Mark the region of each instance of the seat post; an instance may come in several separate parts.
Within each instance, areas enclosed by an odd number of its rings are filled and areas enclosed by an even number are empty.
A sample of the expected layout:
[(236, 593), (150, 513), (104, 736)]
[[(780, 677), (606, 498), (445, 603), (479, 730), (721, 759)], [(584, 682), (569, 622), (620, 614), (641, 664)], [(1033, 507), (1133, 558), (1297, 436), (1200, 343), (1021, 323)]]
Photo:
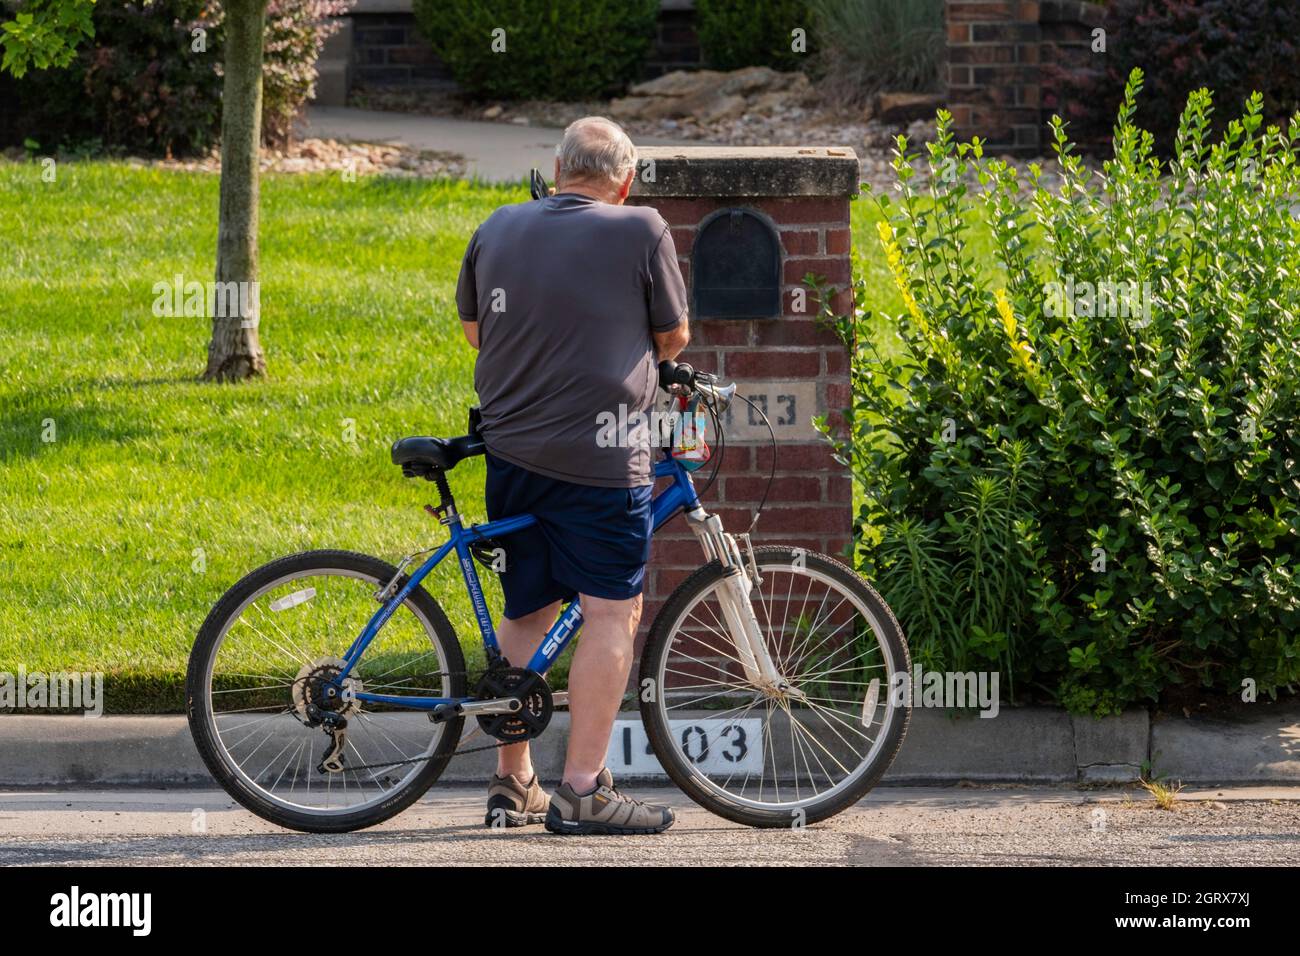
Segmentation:
[(444, 470), (440, 468), (434, 468), (430, 476), (438, 490), (440, 499), (437, 511), (445, 522), (458, 516), (453, 496)]

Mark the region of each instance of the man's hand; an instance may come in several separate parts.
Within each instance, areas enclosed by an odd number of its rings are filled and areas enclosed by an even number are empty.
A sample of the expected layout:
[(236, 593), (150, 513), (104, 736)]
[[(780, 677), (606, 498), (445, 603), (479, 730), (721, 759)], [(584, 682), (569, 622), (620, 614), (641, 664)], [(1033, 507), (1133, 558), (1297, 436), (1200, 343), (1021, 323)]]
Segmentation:
[(690, 339), (688, 323), (684, 318), (677, 326), (667, 332), (654, 332), (653, 335), (657, 356), (659, 362), (675, 359), (685, 348), (688, 344)]
[(466, 322), (462, 320), (462, 327), (464, 335), (468, 343), (475, 349), (479, 349), (479, 331), (477, 322)]

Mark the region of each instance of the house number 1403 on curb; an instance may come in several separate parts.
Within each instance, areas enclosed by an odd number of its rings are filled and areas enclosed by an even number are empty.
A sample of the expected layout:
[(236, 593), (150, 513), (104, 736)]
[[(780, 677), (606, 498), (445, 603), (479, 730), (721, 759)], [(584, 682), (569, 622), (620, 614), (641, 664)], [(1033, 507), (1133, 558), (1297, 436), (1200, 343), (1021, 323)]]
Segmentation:
[[(674, 741), (688, 761), (704, 773), (714, 775), (761, 773), (763, 768), (762, 721), (756, 718), (733, 720), (717, 718), (678, 719), (670, 722)], [(614, 725), (605, 763), (612, 772), (633, 775), (665, 775), (662, 767), (654, 754), (644, 727), (640, 720), (617, 720)]]

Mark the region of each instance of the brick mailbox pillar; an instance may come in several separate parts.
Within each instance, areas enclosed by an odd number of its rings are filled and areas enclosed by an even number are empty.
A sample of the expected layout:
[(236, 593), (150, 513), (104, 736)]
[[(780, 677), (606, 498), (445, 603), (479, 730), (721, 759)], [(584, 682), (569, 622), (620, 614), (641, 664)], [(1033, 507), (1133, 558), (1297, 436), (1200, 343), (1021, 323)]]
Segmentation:
[[(765, 409), (778, 441), (775, 478), (755, 534), (756, 543), (784, 543), (840, 555), (851, 536), (851, 479), (812, 424), (812, 418), (847, 407), (850, 395), (847, 355), (834, 333), (817, 326), (818, 303), (801, 281), (810, 272), (839, 289), (834, 309), (841, 315), (850, 307), (850, 201), (859, 187), (859, 163), (851, 148), (748, 148), (641, 148), (639, 174), (628, 203), (653, 206), (669, 223), (691, 302), (691, 344), (679, 359), (738, 384), (738, 392)], [(728, 532), (745, 532), (761, 497), (773, 462), (770, 438), (760, 419), (738, 398), (730, 411), (725, 453), (716, 484), (704, 496), (705, 507), (720, 514)], [(699, 546), (681, 518), (655, 537), (642, 620), (647, 627), (668, 595), (703, 559)], [(695, 474), (700, 488), (713, 465), (709, 463)]]

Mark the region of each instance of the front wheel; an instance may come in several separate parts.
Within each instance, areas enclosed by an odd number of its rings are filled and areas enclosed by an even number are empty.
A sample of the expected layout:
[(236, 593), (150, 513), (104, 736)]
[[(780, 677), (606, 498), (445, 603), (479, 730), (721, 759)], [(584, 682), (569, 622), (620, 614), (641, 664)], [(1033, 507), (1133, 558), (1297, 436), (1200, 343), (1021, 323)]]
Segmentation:
[(881, 779), (901, 745), (911, 712), (890, 693), (891, 679), (911, 669), (903, 632), (885, 602), (860, 576), (829, 556), (791, 547), (763, 547), (753, 550), (761, 581), (752, 589), (751, 600), (770, 655), (784, 681), (783, 691), (764, 690), (747, 681), (718, 599), (725, 572), (717, 560), (700, 568), (675, 590), (653, 622), (640, 663), (640, 708), (651, 746), (670, 778), (696, 802), (725, 819), (760, 828), (800, 826), (826, 819), (856, 803)]
[[(466, 695), (463, 655), (453, 629), (439, 605), (421, 588), (416, 588), (385, 623), (344, 681), (344, 697), (336, 692), (343, 656), (380, 606), (374, 596), (396, 575), (396, 569), (379, 559), (347, 551), (314, 551), (281, 558), (246, 575), (221, 598), (203, 623), (190, 658), (187, 679), (187, 710), (191, 732), (203, 761), (223, 788), (244, 807), (279, 826), (310, 832), (343, 832), (374, 825), (407, 808), (439, 777), (460, 739), (463, 717), (432, 724), (425, 713), (360, 700), (346, 691), (401, 696), (462, 697)], [(326, 770), (324, 759), (335, 743), (319, 716), (324, 709), (341, 710), (348, 723), (339, 764)]]

